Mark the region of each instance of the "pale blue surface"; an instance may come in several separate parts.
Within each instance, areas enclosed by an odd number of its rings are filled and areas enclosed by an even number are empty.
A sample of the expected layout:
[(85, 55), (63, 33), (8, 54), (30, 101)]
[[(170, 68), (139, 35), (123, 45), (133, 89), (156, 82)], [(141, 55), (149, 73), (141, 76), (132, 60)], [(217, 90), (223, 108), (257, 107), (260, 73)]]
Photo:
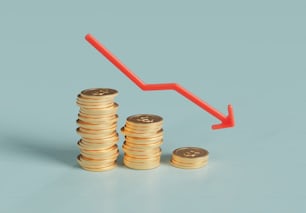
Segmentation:
[[(0, 213), (19, 212), (175, 212), (306, 212), (306, 160), (305, 156), (306, 142), (306, 100), (305, 95), (306, 63), (306, 1), (222, 1), (182, 3), (175, 1), (126, 1), (109, 3), (109, 1), (81, 1), (51, 1), (0, 1), (1, 38), (0, 43), (0, 88), (2, 92), (0, 99)], [(150, 171), (134, 171), (121, 166), (114, 170), (103, 173), (90, 173), (79, 168), (75, 160), (78, 150), (76, 144), (78, 137), (75, 132), (78, 108), (75, 103), (76, 95), (83, 89), (92, 87), (112, 87), (120, 91), (117, 101), (120, 105), (120, 128), (128, 115), (139, 113), (155, 113), (164, 117), (165, 141), (162, 147), (164, 155), (161, 167)], [(217, 131), (209, 130), (216, 119), (174, 92), (142, 92), (90, 46), (84, 39), (85, 33), (91, 33), (101, 41), (140, 77), (146, 82), (178, 82), (225, 114), (227, 103), (233, 104), (237, 123), (236, 128)], [(199, 146), (208, 149), (210, 153), (209, 166), (199, 170), (182, 170), (171, 167), (168, 163), (171, 151), (180, 146)]]

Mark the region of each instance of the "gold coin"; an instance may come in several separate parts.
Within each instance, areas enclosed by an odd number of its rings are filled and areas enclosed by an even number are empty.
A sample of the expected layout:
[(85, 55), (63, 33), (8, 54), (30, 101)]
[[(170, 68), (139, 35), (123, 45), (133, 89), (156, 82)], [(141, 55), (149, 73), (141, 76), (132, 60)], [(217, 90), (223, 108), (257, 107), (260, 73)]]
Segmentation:
[(138, 115), (133, 115), (128, 117), (127, 120), (127, 122), (130, 122), (136, 124), (147, 125), (162, 122), (163, 119), (160, 116), (151, 114), (136, 114)]
[(173, 151), (173, 155), (175, 155), (182, 158), (192, 159), (197, 158), (202, 158), (208, 156), (208, 151), (204, 149), (196, 147), (181, 147), (183, 148), (179, 148)]
[(163, 142), (163, 140), (157, 141), (159, 142), (151, 143), (133, 143), (133, 141), (125, 140), (126, 144), (127, 144), (132, 147), (146, 149), (152, 149), (157, 148), (161, 146)]
[[(118, 145), (116, 144), (110, 147), (98, 149), (93, 149), (95, 150), (91, 149), (81, 148), (81, 152), (88, 153), (86, 154), (91, 155), (108, 156), (112, 156), (118, 153)], [(89, 156), (88, 158), (90, 158)]]
[(103, 103), (89, 103), (83, 102), (78, 100), (77, 103), (78, 106), (82, 108), (87, 108), (89, 109), (94, 108), (92, 109), (99, 108), (97, 109), (102, 108), (107, 108), (113, 106), (113, 102), (114, 104), (113, 100), (110, 101), (106, 103), (107, 102)]
[(81, 166), (83, 169), (88, 171), (95, 172), (102, 172), (111, 170), (115, 168), (116, 168), (117, 164), (115, 162), (113, 165), (106, 167), (87, 167)]
[(129, 153), (133, 155), (151, 155), (149, 156), (156, 155), (160, 155), (161, 153), (161, 148), (159, 146), (155, 148), (150, 149), (142, 148), (144, 147), (140, 147), (128, 146), (130, 145), (125, 143), (122, 146), (122, 150), (123, 148), (124, 152)]
[(90, 150), (94, 150), (107, 149), (115, 145), (116, 145), (119, 140), (119, 137), (118, 139), (111, 141), (103, 141), (103, 143), (93, 143), (87, 142), (83, 139), (80, 139), (77, 144), (80, 149)]
[(83, 112), (79, 111), (79, 112), (78, 116), (80, 117), (89, 118), (87, 119), (92, 119), (96, 120), (95, 119), (103, 121), (104, 120), (109, 120), (113, 119), (118, 118), (118, 115), (116, 114), (87, 114)]
[(91, 98), (85, 97), (79, 94), (76, 99), (77, 103), (83, 104), (86, 105), (96, 105), (94, 104), (101, 105), (105, 105), (110, 103), (114, 101), (114, 97), (110, 96), (109, 97), (103, 96), (102, 96), (99, 98), (93, 98), (95, 99)]
[(116, 126), (117, 128), (117, 122), (112, 121), (108, 122), (103, 122), (96, 124), (94, 124), (82, 121), (83, 120), (78, 119), (77, 122), (78, 126), (86, 129), (96, 130), (103, 129), (107, 129), (113, 127), (111, 126)]
[(98, 105), (103, 104), (101, 105), (114, 101), (114, 96), (102, 96), (94, 98), (89, 97), (85, 97), (84, 95), (79, 94), (77, 97), (76, 101), (82, 103), (91, 105), (89, 104), (100, 104)]
[(162, 136), (147, 138), (141, 138), (137, 137), (125, 136), (125, 140), (135, 144), (151, 144), (156, 143), (163, 140), (163, 136), (161, 135)]
[(205, 166), (208, 162), (208, 151), (204, 149), (196, 147), (182, 147), (184, 148), (179, 148), (173, 151), (172, 157), (170, 163), (174, 166), (179, 168), (188, 169), (192, 169), (199, 168)]
[(95, 98), (98, 97), (98, 98), (102, 96), (113, 96), (118, 94), (118, 91), (114, 89), (106, 88), (93, 88), (91, 89), (87, 89), (82, 91), (81, 94), (83, 96), (91, 98)]
[(87, 126), (88, 127), (81, 126), (79, 127), (80, 131), (84, 132), (85, 133), (89, 133), (96, 134), (108, 132), (113, 130), (113, 131), (117, 129), (117, 127), (116, 123), (108, 127), (106, 126), (101, 126), (98, 128), (94, 128)]
[(79, 113), (78, 118), (80, 120), (87, 123), (94, 124), (99, 124), (110, 123), (114, 123), (118, 121), (118, 115), (114, 114), (116, 115), (107, 116), (103, 117), (105, 116), (90, 116)]
[(142, 164), (136, 163), (131, 162), (125, 159), (123, 159), (123, 161), (124, 165), (128, 167), (129, 168), (137, 170), (145, 170), (152, 169), (156, 168), (160, 166), (160, 162), (159, 161), (147, 163)]
[(114, 134), (112, 133), (115, 132), (117, 127), (115, 126), (113, 126), (109, 129), (105, 129), (93, 130), (87, 129), (80, 127), (78, 127), (76, 131), (81, 134), (85, 134), (100, 135), (102, 136)]
[(98, 144), (96, 145), (103, 144), (114, 143), (118, 142), (119, 138), (119, 137), (117, 132), (114, 132), (114, 133), (105, 137), (96, 139), (88, 138), (84, 137), (82, 138), (82, 142), (84, 142), (90, 144)]
[(86, 150), (86, 151), (81, 149), (80, 152), (80, 153), (82, 156), (92, 160), (101, 161), (105, 162), (108, 161), (114, 161), (118, 158), (119, 154), (119, 150), (113, 153), (106, 153), (96, 152), (96, 150)]
[(145, 138), (149, 138), (158, 137), (163, 135), (163, 129), (160, 129), (158, 132), (154, 133), (136, 133), (125, 130), (124, 126), (123, 128), (122, 126), (121, 131), (125, 136), (134, 137)]
[(104, 108), (88, 108), (82, 107), (80, 108), (80, 112), (81, 112), (85, 114), (92, 115), (107, 115), (116, 114), (118, 109), (119, 104), (115, 103), (110, 107)]
[(118, 151), (118, 145), (116, 144), (110, 147), (100, 149), (90, 150), (87, 149), (85, 148), (80, 149), (85, 153), (89, 153), (101, 155), (106, 156), (108, 156), (116, 154)]
[(154, 162), (159, 161), (160, 163), (160, 158), (162, 157), (158, 156), (148, 158), (142, 157), (143, 158), (139, 157), (134, 157), (133, 155), (133, 157), (126, 154), (125, 153), (124, 158), (127, 160), (131, 162), (139, 163), (143, 163)]
[(89, 158), (80, 154), (78, 157), (78, 159), (81, 163), (83, 166), (88, 167), (104, 167), (112, 165), (117, 159), (117, 157), (115, 157), (107, 159), (95, 159)]
[(156, 128), (132, 128), (130, 127), (125, 125), (124, 127), (124, 131), (125, 129), (126, 131), (138, 134), (154, 134), (158, 132), (162, 129), (161, 126), (160, 126)]
[(115, 129), (113, 132), (108, 132), (96, 134), (88, 133), (81, 131), (80, 130), (78, 127), (77, 132), (83, 139), (85, 139), (83, 138), (90, 139), (101, 140), (105, 138), (108, 138), (115, 134), (116, 134), (116, 133)]
[(178, 168), (187, 169), (195, 169), (203, 167), (207, 165), (208, 163), (208, 161), (202, 162), (202, 163), (187, 165), (189, 164), (181, 164), (177, 162), (172, 159), (170, 162), (171, 165)]
[(89, 171), (93, 171), (97, 172), (110, 170), (116, 167), (117, 166), (116, 161), (111, 162), (106, 164), (101, 164), (103, 165), (99, 164), (98, 165), (92, 164), (90, 164), (86, 163), (86, 159), (85, 161), (84, 159), (80, 154), (77, 158), (77, 161), (81, 167), (82, 168)]

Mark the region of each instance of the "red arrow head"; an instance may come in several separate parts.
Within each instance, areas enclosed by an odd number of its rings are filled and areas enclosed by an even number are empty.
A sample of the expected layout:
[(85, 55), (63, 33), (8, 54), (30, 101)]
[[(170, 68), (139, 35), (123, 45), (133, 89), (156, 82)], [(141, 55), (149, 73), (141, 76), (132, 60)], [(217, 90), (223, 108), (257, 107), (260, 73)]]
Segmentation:
[(228, 116), (221, 120), (221, 123), (219, 124), (212, 125), (212, 129), (214, 130), (218, 129), (227, 128), (233, 127), (235, 124), (233, 109), (234, 108), (230, 105), (228, 105)]

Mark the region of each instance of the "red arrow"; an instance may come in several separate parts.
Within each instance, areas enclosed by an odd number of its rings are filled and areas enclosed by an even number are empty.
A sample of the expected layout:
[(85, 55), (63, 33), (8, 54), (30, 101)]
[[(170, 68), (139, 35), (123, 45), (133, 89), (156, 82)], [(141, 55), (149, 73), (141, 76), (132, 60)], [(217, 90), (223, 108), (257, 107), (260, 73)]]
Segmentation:
[(184, 88), (180, 85), (176, 83), (172, 83), (150, 84), (146, 84), (130, 70), (118, 59), (109, 51), (96, 39), (92, 35), (88, 34), (84, 38), (103, 55), (115, 66), (141, 89), (146, 91), (153, 90), (174, 90), (176, 91), (200, 107), (221, 121), (221, 123), (219, 124), (212, 125), (212, 129), (217, 129), (233, 127), (235, 123), (234, 120), (233, 108), (229, 103), (228, 108), (228, 114), (229, 115), (225, 116), (217, 110)]

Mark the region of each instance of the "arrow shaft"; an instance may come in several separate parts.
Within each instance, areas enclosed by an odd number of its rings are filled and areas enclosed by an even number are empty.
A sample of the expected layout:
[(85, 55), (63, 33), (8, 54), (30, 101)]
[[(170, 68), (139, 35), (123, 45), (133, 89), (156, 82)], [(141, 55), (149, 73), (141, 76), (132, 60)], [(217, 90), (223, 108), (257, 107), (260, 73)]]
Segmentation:
[(144, 84), (144, 82), (136, 75), (132, 72), (117, 58), (107, 49), (102, 45), (99, 41), (89, 34), (85, 37), (88, 42), (94, 47), (105, 57), (116, 67), (125, 75), (139, 87), (140, 87), (141, 89)]
[(146, 84), (126, 66), (108, 50), (97, 40), (92, 36), (89, 34), (84, 38), (93, 46), (103, 55), (116, 67), (140, 88), (143, 90), (147, 91), (156, 90), (174, 90), (182, 95), (186, 98), (194, 103), (212, 115), (220, 120), (222, 120), (226, 118), (224, 115), (214, 108), (202, 100), (180, 85), (176, 83), (149, 84)]

